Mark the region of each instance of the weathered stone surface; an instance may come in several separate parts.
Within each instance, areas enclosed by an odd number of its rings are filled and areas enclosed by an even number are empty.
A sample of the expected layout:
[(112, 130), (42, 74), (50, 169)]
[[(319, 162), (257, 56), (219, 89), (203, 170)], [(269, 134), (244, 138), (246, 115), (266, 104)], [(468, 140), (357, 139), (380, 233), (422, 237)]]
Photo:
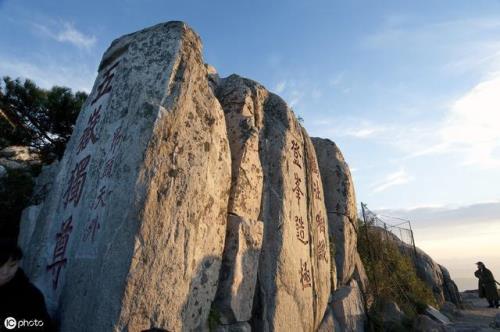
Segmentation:
[(138, 331), (155, 328), (173, 331), (192, 330), (205, 323), (216, 290), (224, 241), (230, 181), (230, 158), (223, 112), (208, 83), (207, 72), (201, 57), (201, 44), (197, 35), (182, 22), (168, 22), (128, 35), (114, 41), (103, 57), (95, 85), (78, 119), (50, 193), (43, 205), (27, 250), (24, 267), (31, 279), (44, 293), (50, 310), (60, 322), (62, 330), (119, 330)]
[(42, 207), (42, 203), (38, 205), (33, 205), (29, 206), (23, 210), (21, 215), (20, 222), (20, 230), (18, 238), (18, 244), (21, 248), (25, 252), (29, 250), (29, 246), (31, 242), (31, 238), (33, 234), (35, 228), (36, 222)]
[(0, 158), (5, 158), (10, 160), (31, 162), (36, 161), (40, 162), (40, 157), (35, 148), (25, 146), (10, 146), (0, 150)]
[[(432, 291), (435, 298), (439, 305), (442, 305), (446, 300), (454, 303), (457, 305), (461, 305), (461, 298), (455, 283), (453, 281), (447, 269), (441, 266), (430, 257), (429, 255), (419, 248), (414, 249), (414, 247), (401, 241), (395, 236), (390, 234), (389, 240), (393, 241), (397, 244), (401, 251), (409, 256), (416, 257), (413, 261), (418, 277), (427, 284), (427, 285)], [(380, 230), (385, 233), (383, 229)]]
[(323, 317), (330, 291), (330, 254), (323, 194), (315, 153), (309, 138), (283, 100), (253, 81), (233, 75), (220, 81), (216, 89), (218, 97), (224, 109), (233, 161), (233, 188), (229, 208), (230, 213), (264, 221), (264, 238), (260, 257), (255, 315), (252, 321), (256, 330), (270, 331), (293, 330), (312, 331), (317, 329)]
[(8, 173), (6, 167), (5, 167), (2, 165), (0, 165), (0, 179), (1, 179), (7, 175)]
[(334, 212), (338, 214), (346, 216), (352, 220), (356, 220), (357, 216), (357, 208), (354, 187), (350, 170), (340, 150), (335, 143), (328, 139), (313, 137), (312, 141), (315, 147), (322, 179), (325, 185), (328, 185), (329, 189), (325, 193), (325, 204), (329, 213)]
[(498, 313), (495, 315), (494, 322), (494, 327), (496, 328), (500, 328), (500, 313)]
[[(279, 97), (272, 95), (267, 102), (264, 118), (265, 126), (263, 136), (264, 142), (261, 151), (265, 182), (264, 187), (262, 219), (265, 224), (263, 250), (259, 267), (259, 280), (261, 303), (263, 314), (263, 330), (280, 331), (291, 330), (314, 331), (320, 323), (328, 300), (330, 277), (330, 263), (328, 237), (324, 233), (324, 240), (327, 244), (320, 247), (320, 243), (312, 243), (318, 238), (311, 233), (318, 230), (316, 220), (311, 218), (308, 204), (312, 199), (313, 193), (308, 191), (305, 171), (311, 167), (305, 163), (304, 141), (299, 124), (286, 105)], [(326, 231), (326, 214), (323, 206), (323, 213), (318, 211), (321, 226)], [(322, 262), (317, 262), (319, 254), (318, 249), (323, 249)], [(320, 293), (316, 287), (329, 288), (327, 293)], [(298, 151), (295, 158), (294, 149)], [(323, 266), (318, 269), (319, 263)]]
[(437, 321), (442, 324), (445, 325), (450, 323), (450, 320), (438, 310), (435, 308), (431, 306), (428, 306), (425, 311), (426, 314), (436, 321)]
[(355, 254), (354, 261), (355, 268), (354, 266), (354, 272), (353, 277), (357, 282), (363, 294), (368, 294), (370, 293), (369, 288), (369, 280), (367, 274), (360, 256), (358, 252), (356, 250)]
[(460, 306), (462, 302), (461, 296), (457, 286), (455, 282), (452, 280), (449, 272), (444, 266), (440, 265), (439, 265), (443, 278), (443, 292), (444, 298), (445, 300), (455, 304), (455, 305)]
[(389, 302), (385, 302), (382, 307), (381, 312), (382, 319), (384, 323), (398, 323), (402, 321), (405, 317), (404, 313), (402, 312), (396, 302), (391, 301)]
[(445, 327), (441, 324), (424, 315), (418, 315), (413, 324), (412, 330), (416, 332), (446, 332)]
[(360, 290), (355, 280), (351, 280), (348, 286), (343, 286), (336, 290), (333, 301), (331, 305), (334, 311), (334, 315), (340, 326), (342, 331), (365, 331), (366, 315), (362, 295)]
[(59, 161), (56, 160), (50, 164), (43, 166), (41, 171), (39, 175), (35, 178), (35, 182), (32, 195), (31, 200), (30, 200), (32, 204), (39, 204), (43, 202), (52, 188), (53, 182), (57, 175), (59, 168)]
[(347, 285), (351, 279), (356, 265), (355, 261), (357, 250), (357, 217), (356, 202), (353, 183), (349, 168), (336, 144), (328, 139), (312, 138), (313, 143), (316, 151), (323, 185), (325, 189), (325, 203), (328, 214), (329, 231), (335, 245), (335, 258), (337, 274), (337, 285), (342, 286)]
[(417, 248), (416, 268), (418, 276), (432, 289), (433, 293), (439, 304), (444, 303), (443, 282), (443, 278), (441, 270), (436, 262), (428, 255), (423, 251), (421, 249)]
[(228, 226), (217, 294), (213, 305), (220, 315), (221, 323), (226, 324), (248, 321), (251, 319), (253, 300), (257, 278), (258, 265), (262, 242), (263, 230), (263, 225), (261, 221), (253, 221), (245, 219), (235, 215), (228, 215)]
[(232, 324), (224, 325), (220, 325), (215, 328), (215, 332), (251, 332), (252, 330), (250, 324), (246, 322), (241, 322)]
[(329, 332), (342, 331), (339, 324), (335, 319), (333, 312), (333, 311), (330, 306), (328, 306), (323, 319), (317, 331), (318, 332)]
[[(416, 258), (414, 262), (418, 277), (423, 280), (432, 291), (435, 298), (439, 305), (442, 305), (447, 300), (451, 302), (458, 301), (456, 305), (461, 303), (460, 295), (455, 294), (452, 286), (454, 283), (448, 273), (449, 280), (445, 281), (440, 265), (435, 262), (432, 258), (417, 246), (416, 251)], [(396, 241), (401, 249), (409, 255), (415, 255), (413, 247), (410, 246), (396, 239)]]
[(440, 311), (440, 312), (447, 316), (450, 320), (456, 317), (458, 317), (463, 316), (454, 303), (447, 301), (441, 306)]
[(224, 111), (231, 154), (232, 168), (231, 189), (228, 210), (229, 212), (251, 220), (258, 220), (260, 214), (263, 183), (263, 172), (259, 152), (260, 137), (259, 133), (263, 127), (264, 102), (269, 94), (265, 88), (255, 82), (233, 75), (223, 80), (216, 92)]
[(0, 165), (6, 169), (14, 170), (27, 171), (31, 171), (32, 166), (37, 166), (41, 165), (41, 161), (40, 156), (34, 148), (26, 146), (10, 146), (0, 150)]

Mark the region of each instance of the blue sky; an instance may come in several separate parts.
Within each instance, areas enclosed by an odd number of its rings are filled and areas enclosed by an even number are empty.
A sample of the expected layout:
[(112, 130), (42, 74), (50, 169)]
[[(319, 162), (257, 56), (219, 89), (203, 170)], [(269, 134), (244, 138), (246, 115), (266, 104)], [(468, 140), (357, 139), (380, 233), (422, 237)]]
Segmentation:
[(113, 1), (24, 1), (0, 0), (0, 75), (29, 77), (42, 86), (63, 85), (78, 89), (91, 90), (100, 58), (112, 40), (122, 35), (163, 21), (183, 20), (193, 27), (203, 39), (205, 60), (217, 68), (221, 76), (236, 73), (256, 80), (283, 97), (303, 119), (311, 136), (327, 137), (338, 143), (352, 169), (359, 201), (365, 202), (373, 209), (389, 208), (400, 214), (418, 208), (454, 208), (468, 206), (483, 207), (485, 202), (500, 203), (500, 1), (415, 1), (412, 5), (405, 1), (174, 1), (131, 0)]

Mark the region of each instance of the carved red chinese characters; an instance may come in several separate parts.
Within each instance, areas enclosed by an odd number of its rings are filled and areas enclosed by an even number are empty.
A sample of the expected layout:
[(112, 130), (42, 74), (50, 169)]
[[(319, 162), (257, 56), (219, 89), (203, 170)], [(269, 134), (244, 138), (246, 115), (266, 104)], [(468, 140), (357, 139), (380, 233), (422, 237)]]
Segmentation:
[(328, 261), (327, 258), (326, 253), (327, 255), (327, 250), (325, 242), (325, 240), (323, 239), (319, 241), (317, 248), (317, 258), (326, 262)]
[(85, 183), (86, 175), (87, 174), (86, 169), (90, 161), (91, 156), (88, 155), (75, 165), (74, 169), (72, 170), (70, 179), (67, 185), (67, 188), (63, 196), (63, 202), (65, 209), (69, 203), (73, 202), (74, 207), (78, 205), (83, 189)]
[(326, 234), (325, 218), (323, 217), (319, 214), (317, 214), (316, 217), (316, 225), (320, 233)]
[(100, 118), (101, 106), (100, 106), (90, 115), (87, 126), (85, 129), (80, 139), (77, 151), (77, 154), (81, 152), (82, 150), (86, 148), (86, 147), (90, 141), (94, 144), (97, 140), (97, 138), (95, 132), (95, 127), (97, 123)]
[(304, 194), (301, 189), (300, 186), (302, 180), (301, 179), (297, 173), (294, 173), (295, 185), (292, 189), (296, 196), (298, 202), (300, 205), (300, 198), (304, 196)]
[(83, 240), (84, 242), (88, 240), (90, 237), (90, 239), (93, 244), (96, 234), (100, 227), (100, 225), (98, 221), (98, 217), (94, 217), (96, 218), (91, 219), (86, 226), (85, 231), (83, 236)]
[(60, 273), (62, 268), (66, 265), (67, 259), (65, 255), (70, 234), (73, 228), (72, 223), (72, 217), (70, 216), (67, 220), (63, 222), (61, 226), (61, 230), (56, 234), (56, 243), (54, 249), (52, 260), (52, 263), (47, 266), (47, 270), (51, 271), (53, 276), (52, 283), (53, 289), (57, 288)]
[(291, 150), (292, 148), (294, 158), (293, 159), (293, 163), (299, 167), (300, 168), (302, 168), (301, 162), (302, 156), (300, 152), (300, 148), (298, 144), (295, 140), (292, 140), (292, 145)]
[(304, 244), (308, 244), (308, 237), (306, 236), (307, 232), (306, 234), (305, 224), (302, 217), (299, 217), (295, 216), (296, 236), (298, 240)]
[(120, 62), (117, 62), (112, 66), (104, 73), (103, 78), (104, 79), (102, 83), (98, 85), (97, 89), (97, 93), (96, 97), (92, 100), (91, 105), (93, 105), (104, 95), (110, 92), (112, 88), (111, 83), (112, 80), (114, 76), (114, 71), (112, 74), (112, 72), (116, 67), (119, 63)]
[(301, 267), (299, 271), (300, 277), (300, 282), (302, 286), (302, 290), (303, 290), (308, 287), (311, 287), (312, 285), (312, 281), (310, 271), (307, 266), (307, 261), (303, 263), (301, 258), (300, 263)]

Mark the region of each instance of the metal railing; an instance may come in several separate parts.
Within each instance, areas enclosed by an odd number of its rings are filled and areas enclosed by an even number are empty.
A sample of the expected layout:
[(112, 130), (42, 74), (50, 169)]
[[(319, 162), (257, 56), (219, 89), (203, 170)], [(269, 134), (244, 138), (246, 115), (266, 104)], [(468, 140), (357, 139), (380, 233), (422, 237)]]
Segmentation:
[[(386, 232), (386, 236), (391, 236), (391, 235), (395, 237), (412, 248), (412, 253), (414, 261), (417, 255), (413, 232), (412, 229), (410, 220), (389, 216), (379, 215), (368, 209), (367, 205), (365, 203), (361, 203), (363, 219), (365, 226), (370, 227), (377, 227)], [(389, 223), (389, 220), (393, 220), (397, 222), (397, 224)]]

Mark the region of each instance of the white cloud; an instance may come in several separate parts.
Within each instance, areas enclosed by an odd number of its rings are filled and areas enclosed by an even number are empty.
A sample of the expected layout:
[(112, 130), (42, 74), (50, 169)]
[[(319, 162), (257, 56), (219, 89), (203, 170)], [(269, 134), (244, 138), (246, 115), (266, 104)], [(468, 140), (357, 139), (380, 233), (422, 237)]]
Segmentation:
[(335, 76), (331, 78), (330, 77), (329, 84), (331, 86), (336, 86), (340, 85), (343, 82), (344, 78), (344, 72), (341, 72)]
[(500, 73), (494, 78), (480, 83), (459, 99), (455, 101), (440, 133), (443, 143), (449, 146), (461, 149), (463, 150), (466, 164), (475, 164), (485, 167), (500, 167), (500, 157), (495, 157), (493, 153), (495, 149), (500, 147)]
[(350, 129), (346, 132), (346, 136), (351, 136), (357, 138), (366, 138), (371, 137), (376, 133), (382, 131), (382, 129), (381, 128), (373, 127), (366, 127), (364, 128)]
[(96, 76), (95, 71), (84, 65), (80, 65), (72, 63), (67, 65), (57, 61), (51, 60), (47, 60), (42, 64), (32, 63), (16, 59), (9, 58), (0, 55), (0, 72), (5, 75), (15, 78), (19, 77), (32, 79), (38, 85), (44, 88), (50, 88), (55, 85), (66, 86), (75, 90), (81, 90), (89, 93)]
[(359, 139), (364, 139), (373, 138), (384, 133), (387, 129), (386, 127), (376, 124), (370, 122), (366, 120), (361, 120), (352, 119), (345, 121), (339, 126), (335, 130), (335, 134), (338, 136), (345, 136), (354, 138)]
[(278, 94), (282, 93), (285, 89), (287, 85), (286, 79), (277, 83), (274, 89), (274, 91)]
[(484, 168), (495, 168), (500, 167), (500, 156), (496, 155), (500, 145), (500, 72), (490, 78), (478, 84), (450, 104), (449, 110), (437, 131), (435, 142), (424, 149), (419, 149), (408, 157), (416, 157), (435, 154), (453, 153), (458, 155), (464, 165), (478, 166)]
[(72, 44), (77, 47), (83, 49), (91, 49), (95, 44), (97, 40), (95, 36), (87, 35), (76, 29), (73, 23), (62, 21), (57, 24), (52, 24), (53, 27), (51, 28), (45, 25), (34, 23), (33, 24), (37, 29), (45, 35), (59, 42)]
[[(366, 36), (361, 41), (361, 47), (372, 49), (390, 49), (397, 52), (404, 53), (412, 52), (408, 56), (416, 56), (421, 59), (425, 59), (425, 66), (440, 66), (437, 70), (442, 71), (447, 75), (453, 76), (480, 71), (490, 70), (492, 66), (500, 69), (500, 43), (497, 37), (500, 32), (500, 16), (491, 16), (475, 17), (454, 20), (427, 22), (422, 22), (421, 18), (406, 16), (388, 16), (380, 29)], [(432, 56), (428, 53), (432, 49)]]
[(386, 190), (394, 186), (402, 185), (410, 182), (414, 180), (414, 177), (409, 175), (404, 169), (400, 169), (400, 170), (393, 173), (387, 175), (383, 180), (376, 183), (372, 185), (373, 189), (373, 193), (378, 193)]

